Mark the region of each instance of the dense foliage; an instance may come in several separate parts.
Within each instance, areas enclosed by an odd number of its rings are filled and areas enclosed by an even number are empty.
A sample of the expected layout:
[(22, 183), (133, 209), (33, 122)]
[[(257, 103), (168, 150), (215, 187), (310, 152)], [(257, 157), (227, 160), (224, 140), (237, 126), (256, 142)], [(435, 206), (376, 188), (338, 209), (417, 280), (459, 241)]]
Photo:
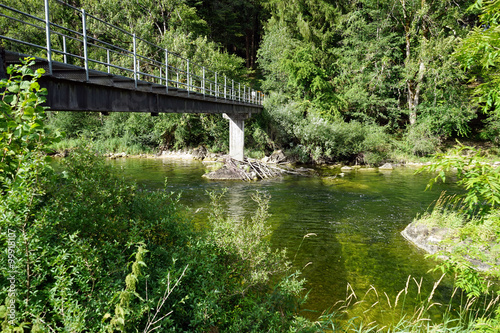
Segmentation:
[[(207, 145), (214, 151), (227, 151), (226, 121), (214, 115), (161, 115), (155, 118), (138, 114), (49, 113), (50, 126), (44, 126), (43, 91), (35, 81), (41, 73), (24, 66), (9, 69), (10, 78), (1, 81), (0, 149), (0, 218), (2, 253), (0, 257), (0, 313), (2, 331), (142, 331), (245, 332), (310, 332), (337, 328), (334, 313), (312, 323), (296, 315), (302, 290), (299, 274), (290, 272), (284, 253), (270, 250), (266, 225), (268, 198), (257, 195), (255, 214), (251, 219), (234, 223), (225, 213), (218, 194), (213, 194), (208, 230), (198, 231), (186, 218), (175, 194), (143, 189), (120, 179), (92, 149), (75, 149), (58, 174), (46, 163), (42, 150), (55, 141), (47, 128), (61, 128), (77, 146), (91, 140), (100, 140), (102, 151), (164, 147), (179, 148)], [(106, 21), (140, 32), (141, 37), (222, 72), (250, 80), (254, 73), (243, 67), (254, 68), (256, 51), (262, 80), (258, 83), (269, 93), (264, 112), (247, 123), (247, 142), (254, 148), (266, 153), (282, 147), (299, 162), (343, 161), (376, 164), (396, 158), (398, 153), (424, 156), (435, 151), (441, 140), (454, 137), (474, 138), (477, 134), (498, 144), (498, 17), (500, 1), (372, 0), (329, 1), (325, 0), (258, 1), (248, 2), (168, 0), (138, 2), (75, 0), (72, 4), (99, 14)], [(474, 297), (485, 297), (489, 279), (498, 278), (499, 202), (499, 169), (480, 162), (477, 154), (463, 156), (464, 147), (451, 154), (438, 155), (430, 171), (458, 169), (458, 184), (464, 186), (467, 195), (453, 209), (437, 207), (432, 218), (462, 227), (458, 236), (468, 245), (477, 240), (477, 247), (461, 246), (441, 268), (457, 275), (457, 285)], [(489, 307), (496, 315), (466, 314), (462, 321), (435, 326), (435, 331), (497, 331), (499, 326), (498, 304)], [(488, 261), (495, 268), (485, 278), (463, 260), (464, 254)], [(412, 325), (397, 327), (392, 331), (429, 331), (418, 308)], [(6, 27), (0, 19), (0, 29), (27, 35), (33, 42), (43, 37), (32, 27)], [(40, 13), (39, 1), (4, 1), (8, 4)], [(72, 22), (70, 15), (56, 12), (59, 19)], [(224, 19), (229, 12), (234, 23), (227, 25)], [(95, 32), (108, 38), (106, 29)], [(362, 331), (365, 323), (361, 323), (353, 330)], [(485, 258), (485, 248), (495, 256)], [(443, 172), (433, 181), (446, 178)]]
[[(422, 168), (420, 171), (430, 171), (438, 174), (429, 181), (429, 188), (438, 181), (445, 181), (450, 178), (454, 179), (457, 184), (465, 190), (464, 194), (450, 196), (444, 192), (431, 211), (420, 217), (413, 223), (426, 225), (431, 228), (448, 228), (447, 238), (439, 244), (443, 250), (439, 251), (434, 257), (445, 256), (446, 260), (437, 267), (447, 274), (455, 275), (455, 285), (466, 291), (470, 299), (479, 298), (486, 298), (490, 295), (498, 298), (499, 292), (496, 285), (500, 276), (500, 267), (499, 263), (500, 255), (500, 167), (488, 164), (481, 156), (481, 152), (472, 147), (459, 145), (447, 154), (438, 154), (433, 157), (432, 164)], [(493, 312), (473, 323), (474, 329), (483, 332), (497, 332), (500, 328), (500, 307), (494, 301), (489, 307)]]
[[(77, 3), (117, 26), (128, 21), (127, 28), (138, 31), (145, 38), (216, 70), (248, 80), (269, 94), (264, 113), (247, 122), (245, 145), (259, 156), (281, 148), (297, 160), (305, 162), (341, 161), (374, 164), (433, 153), (448, 139), (460, 138), (486, 140), (498, 144), (498, 114), (495, 110), (496, 83), (496, 26), (498, 1), (418, 1), (408, 0), (390, 1), (354, 0), (345, 2), (300, 0), (284, 2), (271, 0), (250, 2), (163, 1), (160, 6), (129, 4), (120, 11), (108, 11), (109, 6), (119, 6), (118, 2), (102, 3), (89, 0)], [(105, 117), (93, 114), (82, 115), (59, 112), (51, 118), (51, 123), (69, 134), (68, 139), (84, 138), (101, 141), (100, 150), (130, 150), (134, 152), (162, 147), (173, 149), (206, 146), (214, 152), (227, 152), (228, 125), (219, 115), (163, 115), (155, 119), (130, 114)], [(255, 68), (256, 58), (258, 65), (256, 77), (242, 67)], [(346, 129), (347, 135), (325, 127)], [(66, 146), (78, 145), (80, 141), (66, 142)]]
[(45, 110), (41, 105), (45, 100), (43, 96), (45, 92), (36, 81), (42, 74), (44, 69), (39, 69), (35, 72), (27, 66), (34, 65), (33, 59), (23, 61), (23, 66), (8, 67), (7, 73), (11, 77), (7, 80), (0, 81), (1, 97), (0, 106), (1, 110), (0, 119), (0, 149), (2, 153), (0, 161), (0, 191), (6, 187), (8, 182), (13, 181), (22, 167), (24, 162), (30, 159), (36, 150), (41, 150), (47, 142), (55, 140), (50, 138), (48, 129), (44, 126)]
[[(63, 163), (61, 172), (53, 172), (41, 157), (41, 146), (11, 145), (10, 149), (25, 156), (17, 162), (18, 169), (5, 170), (5, 190), (0, 197), (0, 243), (3, 250), (0, 256), (0, 315), (2, 332), (30, 331), (35, 332), (109, 332), (142, 331), (181, 332), (234, 331), (263, 332), (308, 331), (312, 324), (296, 316), (303, 283), (290, 271), (284, 253), (270, 250), (266, 223), (268, 199), (262, 195), (254, 197), (257, 207), (251, 221), (236, 223), (228, 218), (219, 201), (221, 195), (213, 194), (212, 212), (207, 231), (197, 231), (184, 215), (176, 195), (163, 190), (151, 191), (126, 182), (92, 150), (83, 148), (74, 151)], [(10, 70), (9, 87), (26, 86), (36, 87), (36, 76), (24, 67)], [(13, 109), (14, 113), (23, 111), (22, 105), (32, 102), (33, 96), (25, 93)], [(12, 89), (3, 96), (17, 96), (18, 90)], [(40, 132), (40, 143), (51, 139)], [(28, 143), (32, 138), (26, 134), (20, 140)], [(4, 108), (4, 117), (12, 110)], [(10, 128), (1, 130), (6, 136)], [(27, 78), (16, 73), (26, 73)], [(3, 99), (11, 102), (13, 97)]]

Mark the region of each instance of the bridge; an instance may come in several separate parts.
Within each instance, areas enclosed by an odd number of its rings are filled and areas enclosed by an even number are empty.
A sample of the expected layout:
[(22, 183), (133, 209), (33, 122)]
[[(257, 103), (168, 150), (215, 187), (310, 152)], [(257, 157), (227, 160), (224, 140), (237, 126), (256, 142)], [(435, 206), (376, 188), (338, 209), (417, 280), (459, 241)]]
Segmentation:
[(37, 2), (40, 6), (31, 5), (25, 9), (14, 8), (0, 3), (0, 77), (6, 77), (5, 66), (20, 63), (20, 58), (35, 57), (35, 68), (43, 68), (46, 72), (39, 80), (40, 85), (48, 90), (47, 105), (52, 111), (86, 111), (107, 113), (112, 112), (145, 112), (154, 116), (160, 113), (203, 113), (222, 114), (229, 120), (230, 134), (230, 156), (238, 160), (244, 160), (244, 120), (261, 111), (264, 98), (263, 94), (223, 74), (193, 62), (189, 59), (152, 43), (131, 32), (116, 26), (60, 0), (45, 0)]

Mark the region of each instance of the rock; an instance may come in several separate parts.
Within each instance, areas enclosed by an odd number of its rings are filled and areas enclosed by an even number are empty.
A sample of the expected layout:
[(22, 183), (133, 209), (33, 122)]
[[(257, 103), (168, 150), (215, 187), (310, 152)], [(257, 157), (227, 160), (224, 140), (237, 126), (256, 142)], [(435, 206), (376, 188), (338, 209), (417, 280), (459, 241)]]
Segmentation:
[(236, 168), (228, 168), (227, 166), (223, 166), (223, 167), (217, 170), (208, 173), (203, 175), (203, 177), (213, 180), (242, 180), (243, 178), (241, 172)]
[(429, 227), (422, 223), (418, 223), (412, 222), (401, 232), (402, 236), (420, 248), (431, 254), (444, 250), (444, 249), (439, 243), (444, 240), (446, 236), (450, 233), (450, 228), (445, 228)]
[(349, 172), (353, 170), (353, 168), (348, 166), (343, 166), (341, 169), (342, 172)]
[(394, 168), (392, 164), (390, 163), (386, 163), (380, 167), (379, 166), (379, 170), (393, 170)]
[(283, 152), (280, 150), (276, 150), (278, 151), (273, 152), (271, 156), (269, 157), (268, 162), (269, 163), (273, 163), (277, 164), (279, 163), (286, 162), (287, 159)]
[(262, 161), (260, 162), (264, 163), (268, 163), (269, 159), (269, 158), (270, 157), (266, 156), (260, 160)]
[[(454, 247), (460, 246), (463, 247), (464, 245), (469, 249), (470, 244), (467, 240), (461, 241), (456, 237), (453, 229), (444, 227), (430, 227), (422, 223), (412, 222), (401, 232), (402, 236), (413, 244), (431, 254), (440, 253), (440, 258), (447, 258), (446, 253), (452, 252)], [(488, 271), (491, 267), (489, 264), (468, 256), (464, 256), (464, 259), (468, 260), (476, 270), (483, 271)]]
[(192, 154), (194, 159), (201, 160), (202, 160), (206, 157), (208, 153), (207, 149), (203, 146), (199, 146), (198, 148), (193, 149)]

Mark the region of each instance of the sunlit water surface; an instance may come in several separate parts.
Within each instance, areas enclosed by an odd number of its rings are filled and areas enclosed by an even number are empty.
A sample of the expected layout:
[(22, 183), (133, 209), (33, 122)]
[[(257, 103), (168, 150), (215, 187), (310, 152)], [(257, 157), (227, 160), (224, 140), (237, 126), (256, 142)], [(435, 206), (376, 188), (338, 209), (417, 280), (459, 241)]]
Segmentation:
[[(403, 238), (400, 233), (418, 214), (424, 213), (443, 190), (456, 191), (451, 187), (437, 186), (430, 191), (424, 191), (430, 175), (414, 174), (416, 169), (400, 168), (390, 171), (360, 171), (348, 173), (338, 181), (328, 181), (324, 178), (340, 172), (332, 169), (318, 170), (321, 175), (313, 177), (286, 176), (282, 178), (255, 182), (221, 181), (211, 181), (201, 177), (206, 170), (201, 162), (166, 159), (130, 159), (109, 161), (128, 179), (150, 188), (164, 188), (166, 179), (167, 190), (182, 194), (181, 202), (189, 209), (195, 221), (203, 223), (209, 202), (207, 191), (227, 189), (225, 199), (231, 215), (237, 218), (250, 214), (255, 207), (250, 194), (260, 191), (270, 195), (270, 223), (272, 230), (272, 245), (277, 248), (286, 248), (295, 268), (303, 272), (302, 276), (307, 280), (308, 300), (304, 305), (303, 315), (314, 319), (338, 302), (346, 299), (352, 288), (360, 301), (368, 290), (367, 300), (354, 307), (350, 311), (362, 313), (379, 300), (379, 307), (387, 310), (381, 312), (390, 312), (399, 291), (408, 287), (408, 297), (403, 293), (397, 301), (411, 307), (417, 289), (416, 282), (423, 278), (420, 298), (427, 298), (435, 282), (441, 277), (439, 272), (428, 272), (435, 267), (435, 262), (425, 258), (425, 253), (415, 247)], [(450, 281), (443, 281), (434, 293), (434, 300), (445, 302), (451, 292)], [(379, 319), (381, 310), (362, 315), (372, 319)]]

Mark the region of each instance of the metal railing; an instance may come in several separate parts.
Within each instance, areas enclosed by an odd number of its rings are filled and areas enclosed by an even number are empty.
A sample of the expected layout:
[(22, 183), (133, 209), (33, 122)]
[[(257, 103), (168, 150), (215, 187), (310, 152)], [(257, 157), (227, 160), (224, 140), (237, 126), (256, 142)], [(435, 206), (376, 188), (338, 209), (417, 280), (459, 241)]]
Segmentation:
[[(30, 2), (29, 11), (15, 8), (0, 3), (0, 36), (6, 49), (6, 43), (14, 51), (46, 59), (48, 63), (48, 74), (52, 75), (54, 62), (75, 65), (85, 69), (85, 80), (89, 81), (92, 70), (115, 75), (115, 79), (121, 76), (133, 80), (135, 89), (144, 82), (156, 84), (155, 88), (163, 86), (166, 92), (173, 90), (182, 90), (188, 94), (197, 94), (236, 102), (263, 105), (264, 94), (238, 82), (222, 74), (195, 63), (167, 49), (158, 46), (130, 32), (109, 23), (80, 9), (58, 0), (44, 0), (39, 2), (38, 8)], [(58, 23), (51, 16), (51, 8), (61, 19)], [(40, 41), (45, 41), (45, 45), (39, 45)]]

